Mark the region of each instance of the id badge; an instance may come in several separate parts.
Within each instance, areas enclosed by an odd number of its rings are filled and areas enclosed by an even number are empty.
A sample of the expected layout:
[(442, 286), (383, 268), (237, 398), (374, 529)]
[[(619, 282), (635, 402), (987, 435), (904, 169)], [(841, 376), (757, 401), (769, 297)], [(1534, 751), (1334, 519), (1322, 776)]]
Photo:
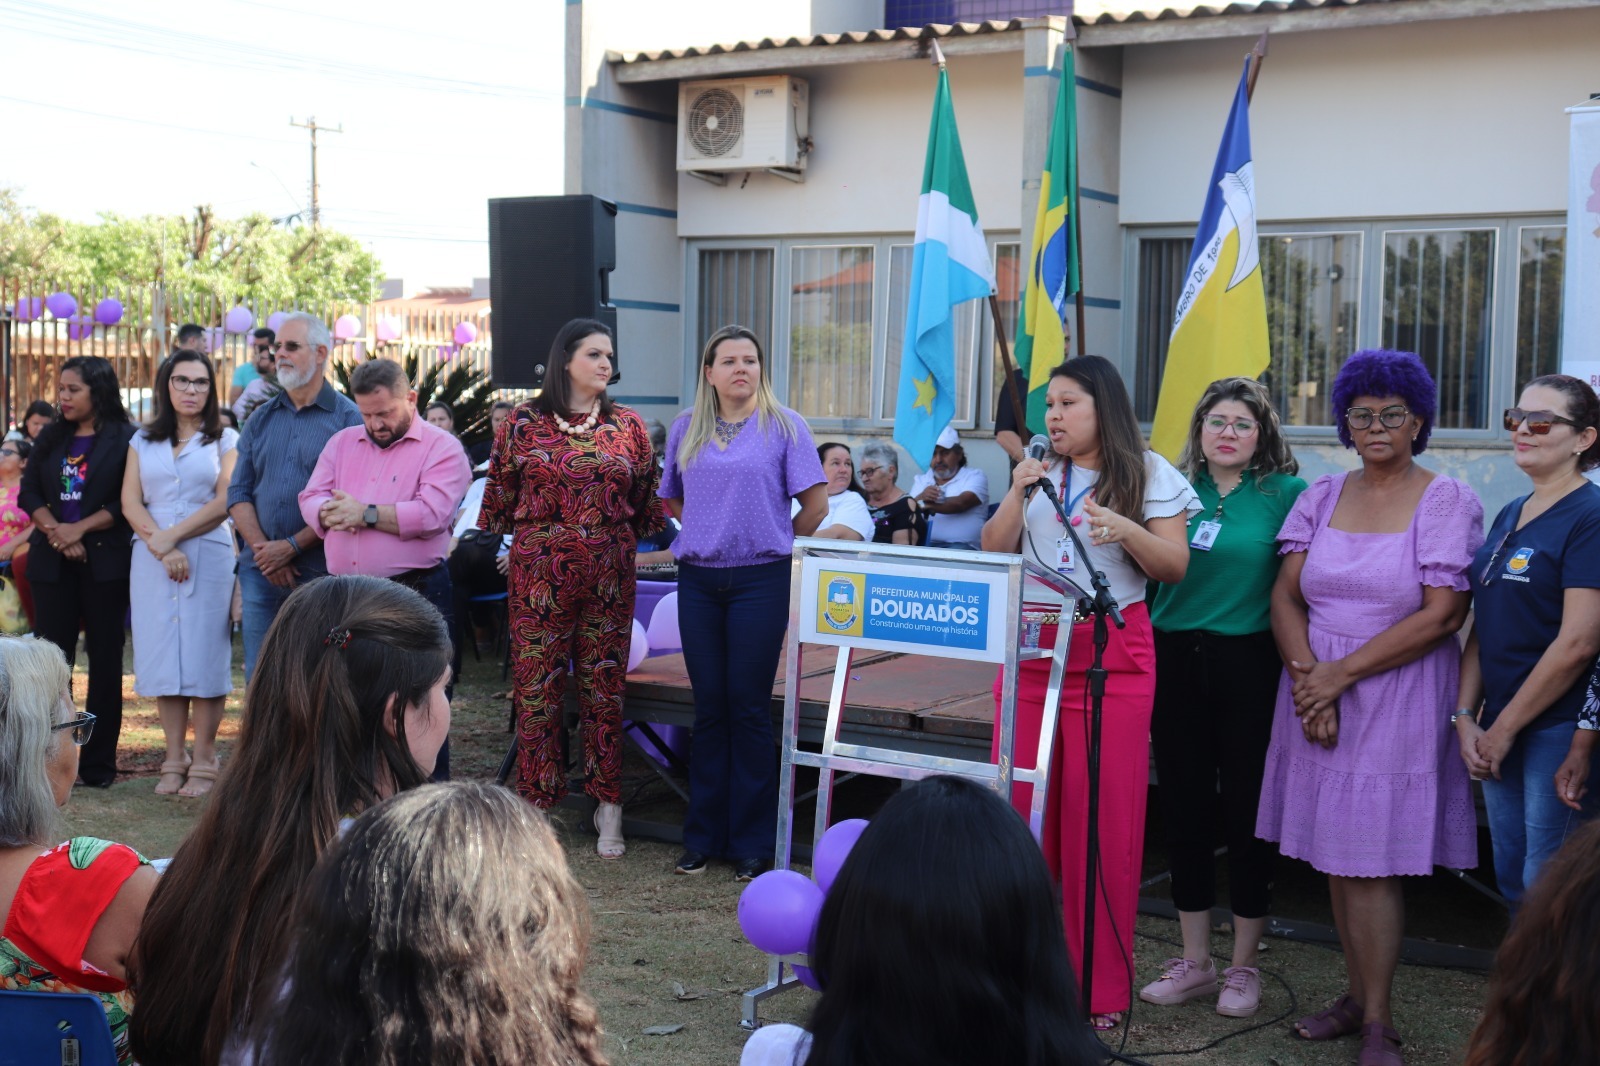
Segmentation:
[(1207, 551), (1211, 550), (1221, 528), (1221, 523), (1210, 519), (1199, 522), (1193, 537), (1190, 542), (1190, 547), (1200, 550)]
[(1070, 537), (1062, 537), (1057, 540), (1056, 547), (1058, 560), (1057, 569), (1063, 573), (1071, 573), (1075, 568), (1074, 544)]

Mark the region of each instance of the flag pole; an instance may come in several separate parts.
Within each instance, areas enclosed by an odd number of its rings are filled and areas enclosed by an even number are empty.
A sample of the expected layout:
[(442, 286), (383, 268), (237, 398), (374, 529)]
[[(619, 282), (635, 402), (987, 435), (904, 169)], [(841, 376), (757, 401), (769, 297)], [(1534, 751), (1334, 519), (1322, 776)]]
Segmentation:
[(1268, 33), (1264, 31), (1250, 51), (1249, 56), (1252, 64), (1246, 85), (1247, 102), (1253, 101), (1253, 96), (1260, 71), (1268, 52)]
[[(1014, 385), (1016, 369), (1011, 356), (1006, 336), (1004, 322), (996, 293), (990, 292), (988, 303), (992, 316), (995, 339), (999, 349), (1005, 375), (1014, 415), (1019, 431), (1026, 426), (1025, 409)], [(930, 60), (941, 70), (946, 70), (946, 60), (936, 39), (930, 39)]]
[[(1074, 154), (1073, 172), (1077, 179), (1071, 191), (1072, 201), (1070, 208), (1075, 229), (1075, 240), (1080, 264), (1083, 256), (1082, 213), (1078, 186), (1081, 182), (1079, 139), (1075, 134), (1073, 141)], [(1075, 297), (1078, 357), (1086, 355), (1086, 337), (1084, 284), (1080, 267), (1080, 277)], [(1066, 88), (1074, 94), (1073, 111), (1075, 115), (1075, 104), (1076, 84)], [(1074, 47), (1070, 42), (1065, 47)]]

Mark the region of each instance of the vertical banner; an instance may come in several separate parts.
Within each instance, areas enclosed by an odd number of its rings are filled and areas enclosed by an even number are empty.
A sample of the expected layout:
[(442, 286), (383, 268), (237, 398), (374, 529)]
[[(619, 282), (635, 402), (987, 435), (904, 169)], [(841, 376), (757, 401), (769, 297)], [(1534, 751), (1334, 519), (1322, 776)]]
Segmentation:
[(1562, 340), (1562, 372), (1577, 376), (1600, 389), (1600, 102), (1569, 108), (1571, 132)]

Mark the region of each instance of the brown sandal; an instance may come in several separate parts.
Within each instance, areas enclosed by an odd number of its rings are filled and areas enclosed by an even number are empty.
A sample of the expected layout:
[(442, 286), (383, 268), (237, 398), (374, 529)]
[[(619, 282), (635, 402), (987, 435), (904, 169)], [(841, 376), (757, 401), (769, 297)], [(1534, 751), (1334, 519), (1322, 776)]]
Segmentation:
[(1361, 1030), (1362, 1044), (1358, 1059), (1358, 1066), (1404, 1066), (1404, 1060), (1399, 1048), (1402, 1042), (1396, 1031), (1390, 1026), (1375, 1022), (1364, 1025)]
[[(185, 784), (177, 794), (187, 798), (197, 798), (205, 795), (211, 790), (220, 773), (220, 758), (209, 765), (194, 764), (189, 767)], [(200, 782), (203, 786), (197, 786), (196, 782)]]
[[(161, 776), (154, 790), (156, 795), (174, 795), (179, 794), (185, 782), (183, 780), (189, 771), (193, 761), (187, 756), (181, 761), (170, 760), (163, 762), (160, 771)], [(179, 782), (167, 787), (167, 777), (173, 777), (180, 778)]]
[(1310, 1041), (1328, 1041), (1361, 1032), (1365, 1010), (1346, 993), (1333, 1003), (1329, 1008), (1300, 1019), (1293, 1024), (1293, 1030), (1298, 1038)]

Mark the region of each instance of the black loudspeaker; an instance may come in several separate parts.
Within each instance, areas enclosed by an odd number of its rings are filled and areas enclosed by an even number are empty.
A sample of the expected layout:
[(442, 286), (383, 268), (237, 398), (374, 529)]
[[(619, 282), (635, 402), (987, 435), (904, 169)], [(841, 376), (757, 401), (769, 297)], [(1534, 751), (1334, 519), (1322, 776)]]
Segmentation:
[[(609, 303), (609, 274), (616, 266), (615, 204), (591, 195), (489, 199), (490, 273), (493, 378), (496, 388), (541, 387), (549, 349), (560, 327), (573, 318), (586, 317), (602, 321), (616, 334), (617, 309)], [(614, 358), (613, 383), (621, 378)]]

